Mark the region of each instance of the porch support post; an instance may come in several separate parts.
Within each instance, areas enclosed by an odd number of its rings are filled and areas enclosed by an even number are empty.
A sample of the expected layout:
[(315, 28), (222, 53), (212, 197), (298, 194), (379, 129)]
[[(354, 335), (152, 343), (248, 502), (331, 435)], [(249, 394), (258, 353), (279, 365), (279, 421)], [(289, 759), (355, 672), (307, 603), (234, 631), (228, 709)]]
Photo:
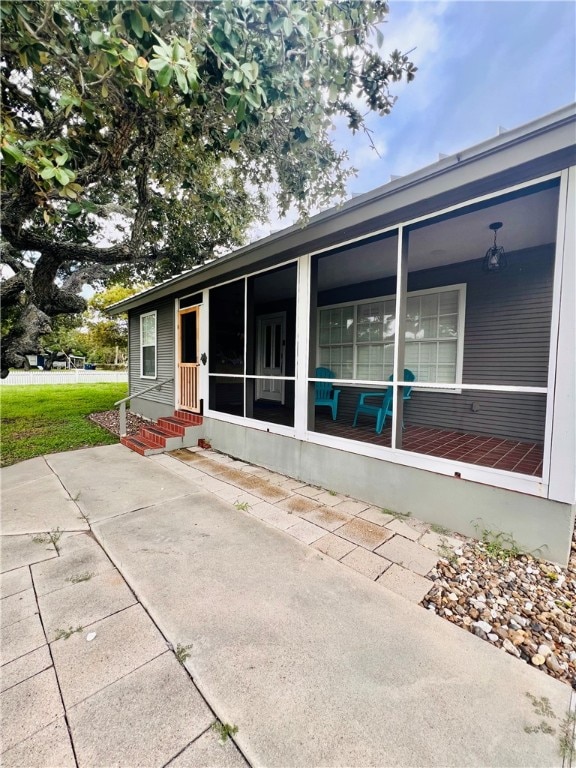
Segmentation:
[[(296, 331), (295, 404), (294, 424), (296, 437), (302, 440), (308, 430), (309, 422), (309, 407), (314, 408), (313, 400), (310, 407), (308, 394), (309, 390), (308, 379), (310, 367), (310, 354), (314, 347), (310, 340), (311, 328), (315, 328), (315, 322), (311, 322), (313, 310), (311, 304), (311, 259), (310, 255), (303, 255), (298, 262), (296, 317)], [(316, 290), (313, 294), (313, 303), (316, 304)]]
[(199, 377), (199, 404), (201, 407), (201, 412), (205, 413), (209, 405), (209, 379), (208, 372), (211, 362), (209, 358), (210, 351), (209, 346), (209, 304), (210, 294), (209, 290), (203, 290), (203, 303), (200, 305), (198, 314), (199, 326), (199, 347), (197, 351), (200, 360), (203, 353), (207, 354), (207, 364), (200, 364)]
[(547, 410), (547, 438), (545, 446), (549, 461), (549, 498), (574, 505), (576, 497), (576, 406), (574, 394), (576, 387), (576, 347), (574, 342), (576, 290), (576, 167), (572, 167), (563, 173), (560, 189), (554, 289), (554, 301)]
[[(405, 328), (407, 292), (408, 257), (409, 233), (400, 225), (398, 233), (397, 289), (396, 294), (396, 318), (394, 360), (394, 382), (403, 380), (404, 376)], [(402, 448), (403, 402), (403, 387), (394, 386), (393, 399), (392, 430), (392, 448)]]

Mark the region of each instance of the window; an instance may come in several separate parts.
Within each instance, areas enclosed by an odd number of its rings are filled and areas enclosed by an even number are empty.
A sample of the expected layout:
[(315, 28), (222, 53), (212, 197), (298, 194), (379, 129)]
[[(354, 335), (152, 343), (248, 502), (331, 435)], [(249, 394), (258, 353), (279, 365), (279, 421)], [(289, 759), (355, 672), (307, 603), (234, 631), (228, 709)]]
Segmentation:
[[(393, 373), (394, 350), (394, 336), (396, 328), (396, 297), (384, 297), (337, 307), (319, 308), (319, 365), (330, 368), (338, 379), (385, 381)], [(461, 375), (463, 348), (463, 330), (465, 285), (459, 285), (408, 293), (405, 332), (405, 367), (411, 369), (419, 381), (438, 383), (459, 383)]]
[(141, 378), (156, 378), (156, 348), (157, 350), (156, 341), (157, 313), (155, 311), (140, 316), (140, 333), (141, 355)]

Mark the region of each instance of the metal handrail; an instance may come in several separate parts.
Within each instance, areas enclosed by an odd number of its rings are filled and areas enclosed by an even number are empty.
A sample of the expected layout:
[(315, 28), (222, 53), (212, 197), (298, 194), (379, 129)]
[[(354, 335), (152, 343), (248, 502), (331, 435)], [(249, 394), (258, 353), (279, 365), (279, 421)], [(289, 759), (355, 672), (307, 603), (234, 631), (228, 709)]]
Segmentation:
[(119, 417), (119, 432), (121, 437), (126, 436), (127, 429), (126, 424), (126, 403), (132, 399), (138, 397), (162, 386), (163, 385), (174, 381), (175, 377), (173, 375), (171, 378), (155, 383), (145, 389), (129, 395), (126, 397), (114, 403), (115, 406), (120, 406)]

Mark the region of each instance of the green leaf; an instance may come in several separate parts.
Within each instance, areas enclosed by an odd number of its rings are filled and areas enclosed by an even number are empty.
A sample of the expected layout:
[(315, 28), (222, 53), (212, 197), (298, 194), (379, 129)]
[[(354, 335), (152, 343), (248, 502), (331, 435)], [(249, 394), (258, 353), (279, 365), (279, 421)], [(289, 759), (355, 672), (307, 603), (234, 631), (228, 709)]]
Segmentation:
[(91, 33), (90, 38), (93, 43), (98, 46), (103, 45), (106, 41), (104, 34), (100, 31), (96, 30)]
[(50, 179), (54, 177), (56, 172), (56, 168), (51, 165), (46, 167), (40, 172), (41, 179), (42, 178), (46, 180)]
[(246, 115), (246, 103), (243, 99), (239, 101), (236, 114), (236, 122), (239, 123), (243, 121)]
[(25, 160), (25, 156), (18, 147), (8, 144), (4, 144), (2, 147), (2, 153), (8, 155), (15, 160), (19, 162), (23, 162)]
[(237, 95), (230, 95), (226, 102), (226, 109), (227, 111), (231, 111), (235, 108), (236, 108), (241, 98)]
[(138, 54), (134, 46), (131, 45), (121, 51), (120, 56), (126, 60), (130, 62), (135, 62), (138, 58)]
[(70, 179), (66, 170), (61, 168), (54, 168), (54, 175), (57, 180), (62, 186), (66, 186), (70, 180)]
[(176, 77), (180, 90), (186, 95), (189, 91), (188, 82), (184, 73), (181, 68), (177, 66), (174, 71), (175, 71)]
[(72, 202), (67, 208), (67, 212), (70, 216), (75, 217), (79, 215), (84, 210), (82, 205), (77, 202)]
[(260, 107), (261, 101), (259, 95), (250, 91), (245, 92), (245, 97), (249, 104), (250, 104), (257, 109)]
[(165, 59), (157, 58), (153, 58), (148, 64), (149, 68), (154, 71), (159, 71), (165, 67), (167, 63)]
[(143, 20), (139, 12), (135, 10), (130, 12), (130, 24), (133, 31), (138, 38), (142, 38), (144, 30), (143, 27)]
[(63, 153), (63, 154), (56, 156), (56, 163), (58, 166), (62, 166), (65, 164), (69, 157), (67, 153)]
[(279, 17), (274, 20), (269, 26), (270, 31), (274, 34), (281, 30), (283, 27), (284, 19), (283, 17)]
[(293, 29), (293, 23), (291, 19), (287, 17), (283, 19), (283, 30), (286, 37), (290, 37), (292, 35)]
[(167, 64), (156, 73), (156, 79), (160, 87), (163, 88), (167, 87), (170, 83), (173, 75), (173, 68)]

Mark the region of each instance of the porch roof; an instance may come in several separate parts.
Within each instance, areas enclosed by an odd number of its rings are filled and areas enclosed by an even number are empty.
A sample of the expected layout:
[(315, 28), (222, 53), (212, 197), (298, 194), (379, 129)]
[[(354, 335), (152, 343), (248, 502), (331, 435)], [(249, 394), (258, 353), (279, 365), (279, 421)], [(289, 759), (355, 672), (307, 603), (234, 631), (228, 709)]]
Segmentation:
[(221, 257), (214, 259), (109, 307), (107, 313), (114, 315), (142, 306), (175, 293), (213, 284), (236, 272), (297, 256), (367, 235), (376, 229), (395, 225), (407, 219), (426, 214), (471, 198), (563, 169), (576, 163), (576, 104), (572, 104), (524, 125), (505, 132), (472, 147), (444, 158), (418, 171), (397, 179), (312, 217), (304, 227), (296, 224)]

